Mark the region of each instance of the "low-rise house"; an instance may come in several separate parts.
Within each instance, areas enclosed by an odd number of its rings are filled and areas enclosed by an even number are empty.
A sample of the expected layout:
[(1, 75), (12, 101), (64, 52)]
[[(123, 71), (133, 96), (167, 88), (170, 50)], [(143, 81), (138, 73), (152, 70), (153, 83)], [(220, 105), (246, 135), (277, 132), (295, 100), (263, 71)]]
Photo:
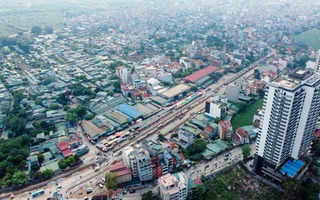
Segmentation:
[(126, 167), (124, 162), (122, 161), (117, 163), (116, 163), (112, 165), (109, 167), (109, 171), (117, 174), (118, 178), (117, 177), (117, 182), (118, 184), (131, 181), (132, 179), (132, 172), (130, 168)]

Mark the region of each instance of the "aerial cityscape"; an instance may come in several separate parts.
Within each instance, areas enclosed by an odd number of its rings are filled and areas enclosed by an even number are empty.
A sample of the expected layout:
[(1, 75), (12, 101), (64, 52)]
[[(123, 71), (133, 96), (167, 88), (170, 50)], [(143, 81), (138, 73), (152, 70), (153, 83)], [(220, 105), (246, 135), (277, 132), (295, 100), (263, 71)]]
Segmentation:
[(88, 0), (84, 1), (38, 0), (0, 0), (0, 199), (25, 200), (171, 200), (252, 200), (320, 200), (320, 1), (314, 0), (226, 0), (222, 1), (214, 0)]

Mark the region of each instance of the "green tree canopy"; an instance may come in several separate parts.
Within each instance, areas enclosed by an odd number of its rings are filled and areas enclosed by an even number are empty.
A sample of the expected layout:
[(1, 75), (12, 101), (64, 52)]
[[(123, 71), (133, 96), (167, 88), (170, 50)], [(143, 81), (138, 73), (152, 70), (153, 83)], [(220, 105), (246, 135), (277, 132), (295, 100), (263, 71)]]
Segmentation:
[(15, 173), (12, 177), (12, 181), (11, 181), (13, 185), (17, 185), (16, 186), (26, 183), (28, 179), (28, 177), (26, 173), (21, 171), (19, 171)]
[(117, 185), (118, 176), (117, 173), (109, 172), (107, 172), (105, 176), (106, 183), (105, 184), (106, 188), (109, 189), (115, 189)]
[(38, 35), (42, 33), (42, 28), (39, 26), (33, 26), (31, 30), (31, 33), (35, 35)]
[(142, 200), (159, 200), (160, 198), (156, 195), (154, 195), (152, 191), (149, 191), (142, 194)]
[(42, 178), (47, 179), (51, 178), (54, 174), (55, 173), (51, 170), (53, 169), (45, 169), (45, 170), (41, 172), (41, 174)]
[(38, 155), (37, 153), (38, 160), (40, 164), (42, 164), (44, 160), (44, 155), (40, 153)]
[(251, 149), (250, 145), (246, 144), (242, 147), (242, 152), (244, 161), (246, 161), (246, 160), (250, 155)]
[(254, 72), (254, 78), (260, 80), (261, 79), (260, 76), (260, 71), (257, 69), (255, 69)]
[(71, 113), (73, 112), (68, 111), (66, 117), (67, 120), (73, 124), (74, 124), (78, 121), (78, 117), (76, 113)]
[(207, 144), (202, 138), (199, 138), (195, 140), (188, 148), (188, 149), (190, 152), (190, 154), (193, 154), (200, 153), (205, 149)]
[(46, 26), (44, 30), (44, 33), (47, 34), (52, 34), (53, 32), (53, 28), (49, 26)]

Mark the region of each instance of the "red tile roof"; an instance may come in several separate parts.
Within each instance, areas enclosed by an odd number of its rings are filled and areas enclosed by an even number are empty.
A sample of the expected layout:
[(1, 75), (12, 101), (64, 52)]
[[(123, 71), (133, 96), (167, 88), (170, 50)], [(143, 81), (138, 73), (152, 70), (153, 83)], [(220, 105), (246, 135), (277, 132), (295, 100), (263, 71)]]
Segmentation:
[(185, 81), (188, 82), (194, 83), (195, 82), (212, 73), (218, 70), (219, 68), (215, 66), (209, 66), (203, 69), (199, 70), (196, 72), (184, 78)]
[(316, 130), (314, 136), (316, 138), (320, 138), (320, 130)]
[(181, 153), (179, 153), (179, 154), (183, 161), (184, 159), (185, 161), (185, 156)]
[(62, 154), (65, 158), (69, 156), (73, 155), (70, 149), (66, 149), (60, 152), (62, 153)]
[(238, 128), (237, 131), (238, 134), (243, 138), (247, 136), (248, 136), (248, 132), (242, 129), (243, 128)]
[(222, 120), (218, 123), (223, 127), (221, 128), (228, 129), (226, 130), (232, 129), (232, 126), (230, 121), (228, 120), (226, 120), (222, 121)]
[(214, 130), (214, 128), (210, 126), (206, 126), (204, 129), (208, 131), (213, 132)]
[(131, 174), (132, 172), (130, 168), (125, 168), (121, 170), (116, 172), (118, 176), (121, 176)]
[(61, 151), (65, 150), (70, 148), (68, 142), (62, 141), (63, 142), (59, 142), (56, 144), (60, 150)]
[(121, 162), (118, 162), (110, 166), (109, 169), (110, 172), (116, 172), (121, 170), (125, 168), (126, 168), (125, 164), (122, 160)]

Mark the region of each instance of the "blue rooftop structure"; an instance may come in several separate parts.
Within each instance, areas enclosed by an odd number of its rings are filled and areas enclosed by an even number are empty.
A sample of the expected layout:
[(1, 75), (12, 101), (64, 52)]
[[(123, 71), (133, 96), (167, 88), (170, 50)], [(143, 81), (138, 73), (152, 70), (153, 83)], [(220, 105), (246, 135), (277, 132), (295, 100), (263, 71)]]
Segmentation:
[(286, 174), (290, 177), (293, 178), (296, 174), (302, 167), (302, 166), (306, 163), (300, 160), (289, 160), (282, 168), (280, 171), (285, 174)]
[(138, 111), (132, 108), (132, 107), (125, 103), (122, 104), (121, 103), (118, 107), (118, 110), (123, 113), (135, 119), (140, 117), (142, 114)]
[(166, 155), (165, 155), (168, 160), (171, 160), (172, 158), (171, 154), (167, 152)]

